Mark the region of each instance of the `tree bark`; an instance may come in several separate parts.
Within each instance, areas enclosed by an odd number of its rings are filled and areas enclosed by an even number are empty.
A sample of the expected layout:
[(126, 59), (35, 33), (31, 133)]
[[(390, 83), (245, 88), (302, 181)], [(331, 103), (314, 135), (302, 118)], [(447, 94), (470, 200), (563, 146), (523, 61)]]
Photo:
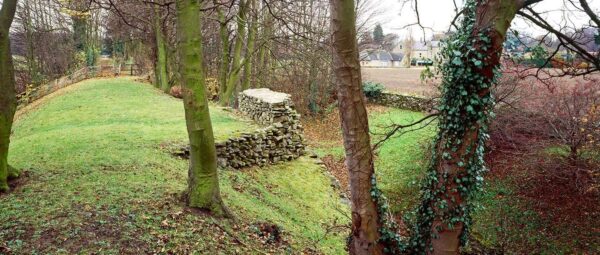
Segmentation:
[(5, 192), (9, 190), (8, 181), (9, 172), (8, 159), (8, 154), (10, 141), (10, 137), (14, 116), (16, 109), (16, 98), (14, 72), (14, 68), (12, 60), (12, 55), (10, 45), (9, 31), (14, 17), (17, 5), (17, 0), (3, 0), (0, 12), (0, 192)]
[[(482, 154), (493, 101), (490, 88), (495, 81), (495, 71), (500, 65), (500, 56), (506, 33), (518, 9), (522, 7), (516, 0), (477, 0), (475, 4), (473, 25), (466, 29), (466, 34), (470, 34), (468, 42), (459, 49), (459, 58), (463, 59), (461, 70), (471, 70), (481, 80), (459, 75), (444, 75), (443, 80), (444, 92), (442, 99), (438, 137), (430, 170), (432, 178), (425, 181), (425, 195), (419, 216), (420, 228), (426, 232), (423, 237), (424, 245), (422, 252), (429, 254), (459, 254), (462, 238), (466, 238), (466, 228), (470, 220), (470, 191), (476, 189), (485, 168), (483, 161), (478, 154)], [(454, 64), (450, 58), (444, 65), (448, 68)], [(483, 58), (481, 63), (470, 59), (479, 59), (478, 55)], [(472, 100), (480, 103), (475, 105), (469, 104)], [(489, 42), (483, 39), (481, 35), (489, 38)]]
[(237, 30), (236, 39), (234, 47), (233, 57), (231, 69), (226, 88), (220, 99), (221, 105), (226, 106), (230, 106), (230, 101), (236, 88), (238, 84), (240, 79), (240, 75), (242, 67), (242, 54), (243, 42), (245, 37), (246, 19), (247, 10), (248, 4), (247, 0), (240, 0), (239, 5), (239, 9), (237, 19)]
[(206, 94), (204, 74), (202, 66), (202, 55), (200, 6), (198, 0), (177, 0), (176, 5), (180, 48), (184, 106), (188, 133), (190, 142), (190, 164), (188, 178), (187, 202), (190, 207), (209, 210), (216, 215), (229, 215), (227, 210), (222, 201), (220, 194), (217, 167), (217, 157), (212, 127)]
[(254, 54), (255, 48), (255, 41), (257, 26), (257, 20), (253, 12), (257, 10), (256, 7), (256, 0), (250, 0), (249, 7), (250, 11), (250, 15), (248, 19), (248, 34), (247, 47), (244, 64), (244, 79), (242, 83), (242, 91), (247, 89), (250, 87), (252, 71), (252, 59)]
[(263, 8), (263, 13), (261, 14), (262, 24), (259, 47), (258, 58), (257, 64), (258, 72), (257, 78), (259, 79), (259, 86), (264, 86), (267, 84), (271, 84), (270, 80), (273, 75), (270, 75), (270, 71), (272, 70), (271, 65), (270, 54), (269, 54), (271, 38), (273, 33), (273, 19), (267, 8)]
[(227, 85), (230, 63), (230, 49), (229, 34), (227, 20), (221, 8), (217, 8), (217, 12), (220, 26), (220, 37), (222, 46), (221, 51), (221, 60), (219, 64), (219, 75), (220, 91), (220, 95), (224, 95), (224, 93), (227, 89)]
[(338, 91), (338, 96), (346, 156), (346, 163), (349, 173), (352, 207), (352, 227), (351, 240), (349, 244), (349, 250), (351, 254), (383, 254), (383, 245), (379, 244), (380, 232), (380, 220), (375, 199), (371, 196), (372, 182), (374, 175), (374, 165), (369, 133), (368, 117), (361, 88), (361, 75), (356, 34), (356, 17), (354, 5), (354, 0), (330, 0), (331, 10), (331, 25), (333, 49), (333, 65)]
[(164, 32), (161, 20), (160, 6), (156, 5), (154, 7), (155, 15), (154, 20), (155, 24), (154, 25), (157, 55), (156, 70), (155, 68), (156, 76), (156, 86), (162, 90), (166, 93), (169, 93), (170, 87), (169, 82), (167, 56), (167, 46), (165, 40)]

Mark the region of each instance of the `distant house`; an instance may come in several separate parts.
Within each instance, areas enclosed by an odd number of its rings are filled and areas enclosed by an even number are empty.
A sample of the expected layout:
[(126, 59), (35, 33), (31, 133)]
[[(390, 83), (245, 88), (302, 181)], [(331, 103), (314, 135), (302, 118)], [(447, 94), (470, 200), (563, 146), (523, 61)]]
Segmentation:
[(418, 41), (413, 44), (411, 56), (414, 59), (426, 59), (433, 60), (435, 57), (440, 51), (440, 41), (436, 41), (422, 42)]
[(395, 67), (402, 67), (402, 65), (401, 64), (404, 57), (404, 54), (400, 53), (390, 53), (392, 57), (392, 66)]
[(360, 52), (361, 67), (392, 68), (398, 68), (402, 67), (402, 63), (407, 49), (411, 49), (410, 60), (406, 63), (411, 63), (418, 66), (427, 65), (431, 65), (436, 56), (439, 54), (442, 47), (442, 40), (448, 35), (444, 34), (434, 36), (434, 40), (425, 42), (421, 41), (414, 41), (410, 47), (401, 43), (395, 46), (391, 52), (383, 50), (364, 50)]
[(402, 66), (400, 64), (403, 58), (403, 53), (391, 53), (387, 51), (381, 50), (363, 50), (360, 54), (360, 62), (362, 67), (368, 67), (385, 68), (398, 67)]

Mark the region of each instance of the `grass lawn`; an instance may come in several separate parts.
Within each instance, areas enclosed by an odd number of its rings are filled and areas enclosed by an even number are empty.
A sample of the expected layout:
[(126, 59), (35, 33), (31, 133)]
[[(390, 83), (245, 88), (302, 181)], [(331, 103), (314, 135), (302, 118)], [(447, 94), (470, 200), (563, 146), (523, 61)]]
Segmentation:
[[(420, 130), (393, 137), (384, 143), (379, 150), (376, 159), (376, 170), (378, 177), (379, 186), (391, 202), (391, 210), (395, 213), (404, 213), (409, 211), (414, 205), (418, 204), (419, 198), (419, 180), (423, 174), (428, 162), (428, 157), (425, 156), (436, 131), (435, 123), (432, 124)], [(378, 112), (371, 114), (370, 119), (371, 132), (375, 134), (373, 138), (373, 142), (377, 142), (382, 138), (380, 134), (385, 133), (390, 125), (397, 124), (409, 124), (423, 118), (424, 114), (410, 111), (395, 109), (389, 109), (384, 112)]]
[[(179, 197), (186, 187), (187, 162), (171, 156), (163, 148), (165, 144), (185, 142), (187, 138), (182, 101), (166, 95), (148, 85), (121, 78), (88, 80), (60, 91), (19, 113), (14, 128), (8, 161), (15, 167), (25, 171), (12, 192), (0, 198), (0, 253), (11, 251), (18, 254), (127, 253), (216, 253), (220, 254), (301, 251), (317, 250), (329, 254), (343, 253), (345, 230), (335, 231), (326, 234), (326, 226), (347, 223), (347, 207), (341, 203), (322, 167), (307, 158), (262, 169), (251, 169), (240, 171), (220, 170), (222, 191), (225, 202), (237, 217), (237, 221), (216, 219), (185, 208)], [(217, 140), (223, 140), (236, 134), (257, 128), (253, 124), (217, 107), (211, 107), (211, 115)], [(265, 236), (264, 226), (272, 224), (279, 226), (283, 232), (281, 241)]]

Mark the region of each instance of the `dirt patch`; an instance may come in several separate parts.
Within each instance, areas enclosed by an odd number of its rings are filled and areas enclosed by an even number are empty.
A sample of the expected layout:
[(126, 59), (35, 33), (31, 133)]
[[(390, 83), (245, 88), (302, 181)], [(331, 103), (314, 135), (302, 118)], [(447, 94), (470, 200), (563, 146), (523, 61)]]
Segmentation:
[(8, 183), (10, 189), (9, 192), (5, 193), (0, 193), (0, 197), (5, 196), (11, 193), (17, 193), (21, 191), (22, 187), (24, 187), (31, 179), (31, 172), (28, 170), (22, 170), (17, 178), (9, 178)]
[(280, 243), (283, 241), (281, 228), (277, 225), (272, 223), (265, 222), (261, 222), (252, 225), (251, 228), (255, 230), (255, 235), (262, 240), (263, 243)]
[(323, 116), (302, 118), (302, 122), (305, 129), (304, 132), (307, 138), (306, 141), (309, 146), (315, 148), (319, 148), (324, 146), (329, 147), (342, 146), (343, 142), (342, 137), (339, 111), (336, 109), (328, 113)]
[[(486, 157), (486, 161), (490, 169), (490, 174), (486, 177), (491, 181), (500, 181), (507, 180), (511, 182), (514, 192), (512, 201), (523, 201), (526, 208), (518, 209), (524, 211), (531, 210), (544, 225), (539, 234), (550, 240), (559, 240), (574, 249), (584, 254), (590, 250), (590, 244), (598, 243), (599, 239), (597, 234), (600, 229), (600, 202), (600, 196), (594, 178), (592, 169), (600, 169), (600, 165), (596, 162), (571, 162), (563, 156), (549, 153), (547, 149), (559, 146), (555, 138), (549, 135), (542, 124), (543, 120), (537, 118), (535, 114), (510, 114), (500, 111), (498, 117), (493, 124), (491, 129), (490, 150)], [(511, 231), (520, 231), (516, 229)]]
[[(341, 128), (341, 123), (340, 114), (338, 108), (335, 109), (327, 113), (323, 116), (308, 117), (302, 119), (302, 123), (305, 129), (304, 132), (307, 139), (307, 143), (310, 147), (317, 148), (327, 148), (343, 146), (343, 138)], [(389, 112), (389, 108), (383, 106), (372, 104), (367, 104), (367, 110), (369, 114)]]
[(541, 218), (555, 226), (547, 229), (548, 234), (556, 238), (565, 237), (565, 230), (570, 235), (576, 236), (578, 243), (585, 243), (586, 239), (590, 243), (599, 242), (598, 235), (594, 241), (589, 231), (598, 233), (600, 229), (600, 193), (596, 190), (587, 188), (590, 180), (589, 169), (600, 168), (600, 165), (572, 164), (566, 164), (563, 160), (555, 158), (540, 158), (530, 171), (528, 180), (519, 185), (518, 196), (528, 201), (532, 208)]
[(325, 166), (330, 173), (338, 180), (340, 184), (340, 188), (342, 192), (349, 196), (350, 195), (349, 188), (349, 183), (348, 172), (347, 168), (345, 164), (345, 159), (337, 159), (332, 155), (328, 155), (324, 157), (323, 156), (322, 160)]

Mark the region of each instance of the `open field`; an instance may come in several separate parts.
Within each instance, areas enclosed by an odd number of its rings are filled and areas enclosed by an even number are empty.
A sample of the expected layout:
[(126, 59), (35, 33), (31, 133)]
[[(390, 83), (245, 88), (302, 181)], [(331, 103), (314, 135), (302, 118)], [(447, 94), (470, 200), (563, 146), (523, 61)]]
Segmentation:
[(436, 92), (436, 88), (434, 86), (425, 83), (420, 80), (420, 75), (424, 68), (420, 67), (415, 67), (411, 68), (362, 68), (363, 80), (365, 81), (369, 81), (383, 84), (387, 90), (404, 94), (412, 95), (429, 96)]

